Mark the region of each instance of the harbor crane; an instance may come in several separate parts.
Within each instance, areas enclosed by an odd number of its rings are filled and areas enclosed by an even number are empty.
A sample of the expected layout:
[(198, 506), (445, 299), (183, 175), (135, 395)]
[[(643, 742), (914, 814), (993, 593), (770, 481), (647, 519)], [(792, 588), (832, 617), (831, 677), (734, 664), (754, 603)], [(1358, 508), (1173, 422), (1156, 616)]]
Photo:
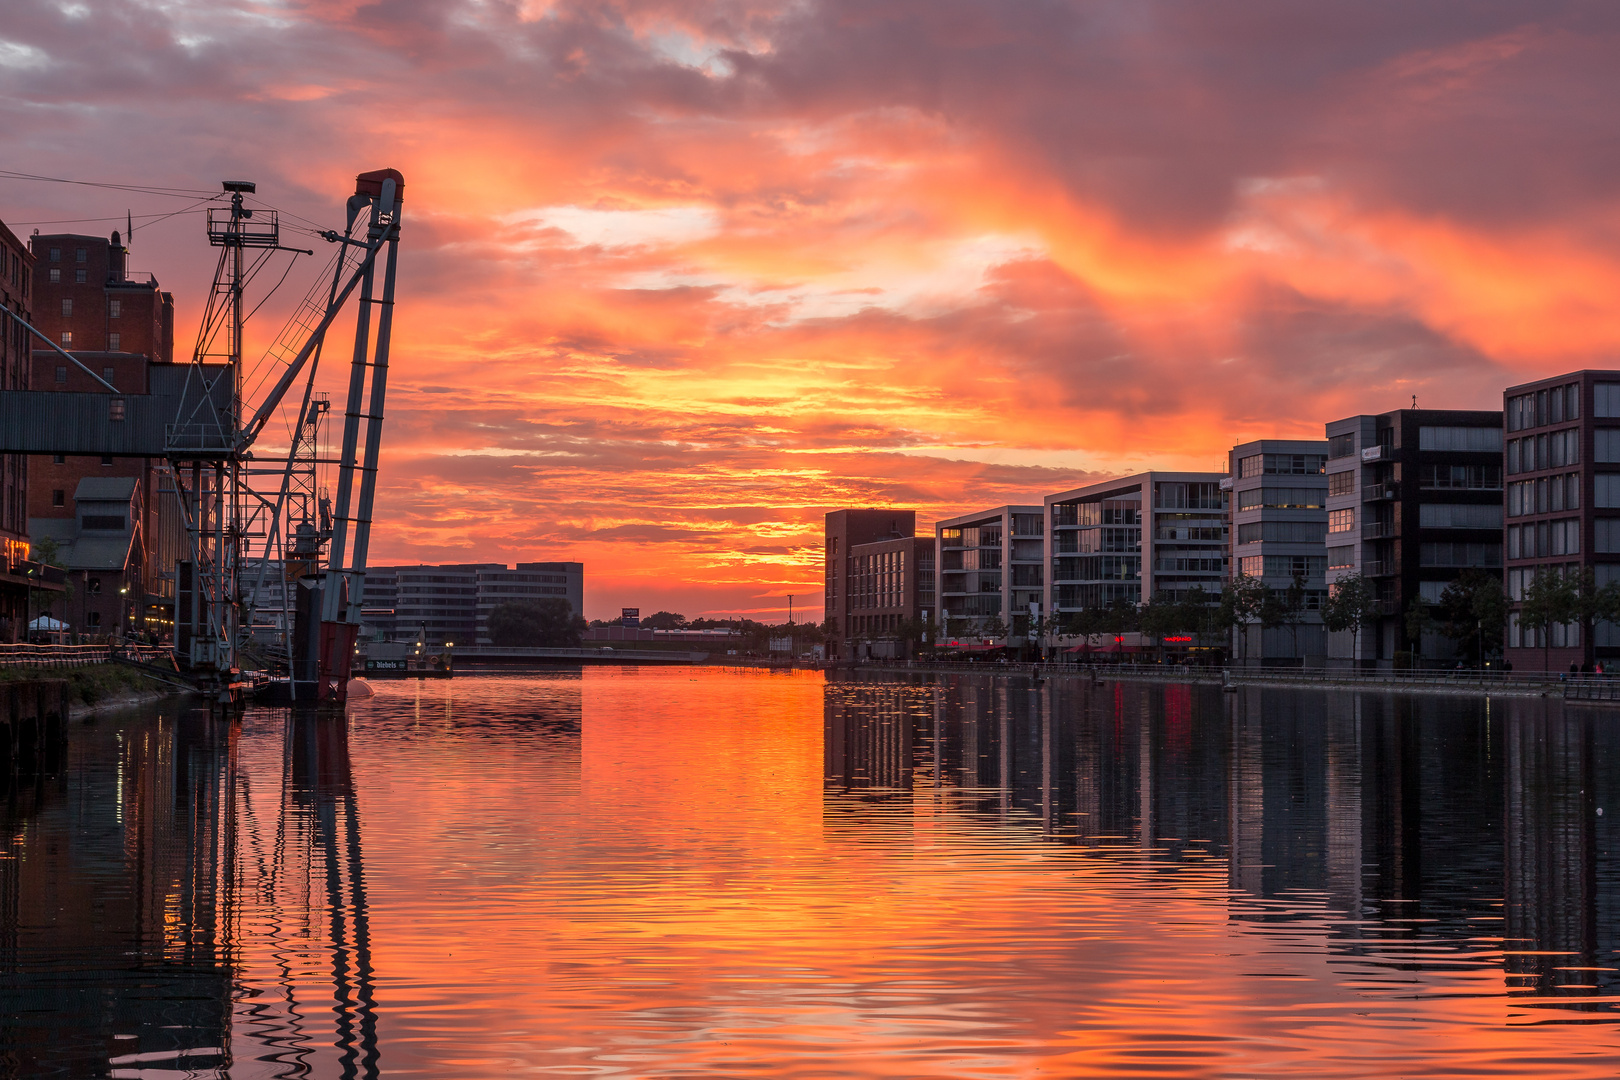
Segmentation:
[[(404, 181), (400, 172), (388, 169), (361, 173), (347, 202), (346, 228), (318, 233), (337, 248), (330, 279), (317, 282), (254, 370), (260, 382), (249, 388), (243, 336), (249, 251), (299, 250), (283, 246), (278, 211), (247, 206), (257, 187), (252, 181), (224, 181), (230, 205), (208, 209), (208, 241), (221, 253), (191, 362), (153, 365), (146, 394), (125, 394), (25, 322), (29, 333), (104, 388), (96, 392), (0, 391), (0, 453), (146, 456), (163, 461), (165, 494), (175, 500), (186, 541), (175, 572), (173, 645), (176, 664), (195, 682), (225, 698), (240, 690), (245, 581), (280, 574), (290, 594), (289, 692), (296, 702), (343, 703), (359, 628), (385, 407)], [(318, 458), (319, 433), (329, 402), (313, 390), (328, 331), (353, 297), (357, 308), (339, 458), (325, 463)], [(290, 414), (292, 432), (285, 454), (277, 454), (264, 433), (273, 418)], [(314, 482), (316, 464), (337, 465), (336, 506), (325, 501)], [(295, 389), (301, 398), (295, 412), (286, 408)]]

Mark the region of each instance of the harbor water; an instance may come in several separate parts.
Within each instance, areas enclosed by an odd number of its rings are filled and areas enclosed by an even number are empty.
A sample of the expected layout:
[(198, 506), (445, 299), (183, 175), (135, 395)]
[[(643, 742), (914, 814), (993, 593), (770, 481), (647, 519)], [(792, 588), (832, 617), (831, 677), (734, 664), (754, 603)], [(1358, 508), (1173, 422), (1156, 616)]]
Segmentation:
[(64, 752), (7, 780), (0, 837), (0, 1076), (163, 1077), (1026, 1077), (1615, 1076), (1620, 1058), (1620, 710), (1546, 700), (1084, 682), (1080, 680), (629, 666), (381, 683), (343, 719), (257, 709), (229, 722), (177, 703), (72, 723)]

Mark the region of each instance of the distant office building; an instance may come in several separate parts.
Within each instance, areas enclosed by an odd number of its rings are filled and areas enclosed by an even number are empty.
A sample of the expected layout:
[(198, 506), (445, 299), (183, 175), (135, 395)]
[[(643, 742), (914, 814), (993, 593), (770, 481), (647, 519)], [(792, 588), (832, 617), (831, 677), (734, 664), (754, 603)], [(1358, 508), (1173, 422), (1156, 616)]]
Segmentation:
[[(1512, 604), (1506, 643), (1506, 658), (1519, 669), (1540, 669), (1545, 661), (1560, 671), (1572, 663), (1584, 663), (1586, 647), (1579, 624), (1535, 632), (1521, 629), (1517, 613), (1527, 586), (1539, 571), (1571, 573), (1591, 568), (1599, 585), (1620, 579), (1620, 371), (1588, 369), (1510, 388), (1504, 394), (1506, 427), (1505, 466), (1507, 476), (1504, 496), (1506, 585)], [(1611, 623), (1597, 625), (1593, 653), (1609, 667), (1620, 655), (1620, 631)]]
[[(28, 527), (29, 505), (27, 460), (24, 455), (0, 454), (0, 642), (25, 637), (30, 577), (28, 570)], [(34, 259), (25, 244), (0, 222), (0, 305), (28, 321), (32, 321)], [(0, 390), (28, 390), (31, 384), (32, 344), (27, 330), (7, 317), (0, 321)]]
[(398, 591), (398, 578), (397, 569), (393, 567), (367, 567), (362, 592), (362, 621), (368, 635), (388, 640), (394, 639), (396, 631), (395, 611)]
[(583, 614), (583, 564), (578, 562), (518, 563), (515, 569), (502, 564), (454, 564), (368, 567), (362, 594), (362, 619), (372, 635), (388, 639), (415, 639), (425, 632), (428, 644), (490, 644), (487, 628), (489, 613), (504, 602), (535, 600), (553, 597), (566, 600), (576, 614)]
[(1260, 440), (1237, 445), (1230, 452), (1230, 475), (1222, 484), (1230, 487), (1230, 573), (1258, 580), (1271, 589), (1284, 593), (1300, 578), (1305, 585), (1305, 613), (1297, 627), (1263, 630), (1258, 624), (1245, 629), (1248, 639), (1240, 655), (1270, 661), (1326, 657), (1326, 638), (1319, 610), (1326, 593), (1327, 441), (1293, 440)]
[[(851, 575), (855, 567), (854, 548), (891, 541), (910, 540), (916, 532), (915, 511), (892, 509), (843, 509), (826, 513), (824, 539), (824, 619), (835, 631), (828, 647), (830, 657), (851, 656), (858, 635), (866, 632), (855, 619), (893, 613), (891, 608), (853, 608)], [(896, 572), (913, 581), (916, 571), (908, 567)], [(862, 604), (871, 599), (863, 593)]]
[(476, 586), (476, 642), (489, 645), (488, 619), (491, 612), (501, 604), (516, 601), (534, 601), (553, 598), (566, 600), (576, 615), (583, 615), (583, 562), (537, 562), (517, 564), (515, 570), (502, 567), (478, 570)]
[[(393, 635), (414, 640), (424, 633), (426, 643), (432, 645), (455, 644), (470, 645), (476, 642), (478, 603), (478, 576), (481, 571), (505, 570), (504, 564), (444, 564), (438, 565), (390, 566), (374, 568), (379, 582), (390, 576), (394, 577)], [(362, 611), (366, 608), (371, 594), (362, 593)], [(368, 584), (374, 570), (367, 569)]]
[[(1038, 505), (1008, 505), (945, 519), (936, 524), (937, 595), (942, 619), (940, 632), (943, 639), (978, 637), (1021, 639), (1027, 635), (1032, 611), (1039, 617), (1044, 601), (1045, 509)], [(1001, 633), (990, 631), (999, 624)]]
[[(1358, 662), (1392, 664), (1397, 653), (1420, 648), (1426, 660), (1446, 659), (1454, 653), (1453, 642), (1428, 634), (1423, 642), (1409, 641), (1405, 618), (1418, 598), (1435, 604), (1448, 584), (1467, 569), (1502, 573), (1503, 413), (1490, 411), (1402, 410), (1351, 417), (1328, 423), (1328, 582), (1360, 571), (1372, 586), (1381, 616), (1360, 634)], [(1352, 634), (1331, 635), (1330, 655), (1350, 657)]]
[(1120, 600), (1135, 606), (1155, 596), (1179, 598), (1198, 585), (1213, 598), (1220, 593), (1227, 560), (1227, 502), (1222, 473), (1149, 472), (1046, 496), (1044, 508), (1049, 529), (1050, 574), (1046, 593), (1049, 610), (1058, 617), (1084, 609), (1106, 608)]
[[(173, 362), (173, 299), (150, 274), (131, 273), (127, 267), (128, 251), (117, 232), (110, 238), (73, 234), (35, 235), (30, 241), (35, 262), (36, 328), (80, 363), (126, 394), (150, 392), (149, 366)], [(160, 459), (33, 455), (29, 460), (29, 519), (68, 521), (75, 519), (74, 494), (85, 479), (133, 478), (142, 488), (139, 502), (143, 519), (137, 536), (142, 573), (129, 586), (137, 626), (148, 623), (165, 630), (172, 615), (175, 564), (184, 557), (184, 532), (174, 496), (160, 493)], [(33, 390), (75, 392), (108, 392), (93, 377), (34, 338), (30, 341)]]

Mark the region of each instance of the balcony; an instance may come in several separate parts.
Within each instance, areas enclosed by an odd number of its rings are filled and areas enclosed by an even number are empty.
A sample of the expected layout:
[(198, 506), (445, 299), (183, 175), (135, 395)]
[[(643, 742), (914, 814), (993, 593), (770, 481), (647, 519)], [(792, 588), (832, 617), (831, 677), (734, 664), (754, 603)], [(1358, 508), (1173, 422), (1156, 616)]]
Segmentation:
[(1363, 488), (1362, 495), (1362, 502), (1371, 502), (1397, 499), (1399, 495), (1399, 484), (1394, 482), (1387, 482), (1376, 484), (1370, 484)]
[(1393, 538), (1398, 535), (1398, 530), (1393, 522), (1370, 522), (1363, 525), (1361, 535), (1363, 540), (1373, 540)]
[(1374, 601), (1374, 606), (1378, 614), (1382, 616), (1392, 616), (1400, 613), (1397, 600), (1392, 599), (1380, 599)]
[(1369, 577), (1393, 576), (1398, 574), (1400, 569), (1397, 560), (1384, 560), (1382, 561), (1368, 561), (1363, 564), (1363, 575)]

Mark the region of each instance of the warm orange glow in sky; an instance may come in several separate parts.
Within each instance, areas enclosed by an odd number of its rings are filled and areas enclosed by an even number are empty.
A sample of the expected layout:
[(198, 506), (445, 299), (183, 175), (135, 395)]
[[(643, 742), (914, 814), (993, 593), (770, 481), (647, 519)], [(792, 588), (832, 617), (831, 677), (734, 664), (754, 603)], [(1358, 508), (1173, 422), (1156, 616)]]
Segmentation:
[[(1403, 406), (1490, 408), (1506, 384), (1572, 367), (1620, 365), (1620, 208), (1611, 113), (1620, 80), (1620, 14), (1592, 4), (1297, 4), (754, 2), (293, 2), (90, 6), (16, 0), (0, 32), (7, 168), (54, 176), (214, 190), (222, 176), (254, 177), (264, 201), (323, 225), (336, 224), (356, 171), (395, 166), (408, 178), (402, 279), (375, 562), (584, 559), (590, 616), (624, 605), (777, 618), (819, 608), (821, 515), (848, 504), (914, 506), (923, 521), (1149, 466), (1212, 469), (1236, 439), (1319, 434), (1328, 419)], [(15, 227), (107, 232), (137, 214), (132, 260), (176, 292), (182, 343), (190, 340), (213, 262), (195, 215), (141, 219), (187, 205), (177, 198), (0, 179), (0, 217)], [(265, 344), (288, 308), (278, 294), (254, 331)], [(315, 267), (299, 265), (284, 292), (301, 295)]]

